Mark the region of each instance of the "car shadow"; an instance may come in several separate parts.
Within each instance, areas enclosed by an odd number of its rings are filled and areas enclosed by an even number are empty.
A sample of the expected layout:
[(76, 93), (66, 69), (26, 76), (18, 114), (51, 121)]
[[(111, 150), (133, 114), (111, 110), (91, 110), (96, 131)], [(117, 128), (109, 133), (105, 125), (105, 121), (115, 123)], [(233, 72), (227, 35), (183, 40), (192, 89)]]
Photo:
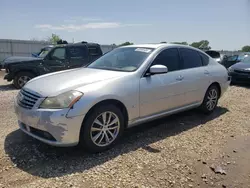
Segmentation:
[(21, 130), (17, 130), (7, 135), (4, 145), (5, 151), (18, 168), (30, 174), (44, 178), (58, 177), (78, 172), (82, 172), (113, 159), (118, 156), (134, 151), (138, 149), (143, 149), (148, 152), (157, 153), (161, 153), (160, 149), (151, 147), (150, 145), (156, 142), (188, 130), (201, 125), (218, 117), (228, 112), (228, 109), (219, 106), (213, 113), (207, 116), (201, 113), (197, 110), (193, 110), (170, 116), (134, 127), (126, 130), (122, 140), (113, 148), (104, 152), (96, 154), (92, 154), (85, 152), (78, 147), (62, 148), (53, 147), (42, 143), (24, 134)]
[(7, 84), (9, 85), (0, 85), (0, 91), (4, 91), (17, 90), (12, 84)]

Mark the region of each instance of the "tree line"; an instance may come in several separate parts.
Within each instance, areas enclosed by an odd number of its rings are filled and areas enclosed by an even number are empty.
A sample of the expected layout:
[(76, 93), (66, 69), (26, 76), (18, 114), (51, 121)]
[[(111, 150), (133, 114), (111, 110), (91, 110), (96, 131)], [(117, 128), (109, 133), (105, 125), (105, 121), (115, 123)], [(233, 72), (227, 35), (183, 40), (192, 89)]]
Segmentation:
[[(211, 47), (208, 40), (201, 40), (201, 41), (190, 43), (192, 44), (188, 44), (188, 42), (169, 42), (169, 43), (174, 44), (188, 45), (190, 46), (204, 50), (210, 50), (211, 48)], [(61, 39), (60, 36), (56, 35), (57, 34), (52, 34), (51, 36), (47, 38), (47, 42), (52, 43), (50, 44), (67, 43), (67, 41)], [(245, 45), (247, 46), (243, 46), (241, 50), (238, 51), (246, 52), (250, 52), (250, 45)], [(112, 44), (112, 45), (121, 46), (133, 45), (134, 43), (128, 41), (117, 45), (116, 44)], [(160, 43), (167, 43), (167, 42), (164, 41)]]

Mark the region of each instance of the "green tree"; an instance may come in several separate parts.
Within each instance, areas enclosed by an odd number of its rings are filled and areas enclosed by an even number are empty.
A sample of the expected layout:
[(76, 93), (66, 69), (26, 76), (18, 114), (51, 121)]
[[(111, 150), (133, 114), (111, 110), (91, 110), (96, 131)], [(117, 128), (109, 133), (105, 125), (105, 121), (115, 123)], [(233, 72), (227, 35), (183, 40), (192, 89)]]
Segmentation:
[(247, 46), (243, 46), (241, 51), (244, 52), (250, 52), (250, 46), (246, 45)]
[(58, 41), (62, 41), (62, 40), (59, 35), (53, 34), (49, 37), (48, 38), (48, 42), (50, 42), (52, 44), (57, 44)]
[(206, 50), (210, 50), (211, 48), (209, 45), (209, 41), (207, 40), (202, 40), (198, 42), (193, 42), (190, 46), (197, 48)]
[(184, 45), (188, 45), (188, 43), (186, 42), (170, 42), (173, 44), (179, 44)]
[(121, 44), (118, 46), (122, 46), (133, 45), (133, 43), (127, 42)]

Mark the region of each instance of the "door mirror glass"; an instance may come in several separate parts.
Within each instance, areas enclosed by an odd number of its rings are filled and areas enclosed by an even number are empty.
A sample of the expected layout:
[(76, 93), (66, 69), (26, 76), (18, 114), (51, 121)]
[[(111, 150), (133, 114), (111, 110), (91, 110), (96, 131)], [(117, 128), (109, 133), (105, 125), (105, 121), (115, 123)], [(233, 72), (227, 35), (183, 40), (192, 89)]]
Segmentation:
[(153, 74), (158, 74), (167, 73), (168, 72), (168, 68), (166, 66), (162, 65), (154, 65), (150, 67), (150, 73)]

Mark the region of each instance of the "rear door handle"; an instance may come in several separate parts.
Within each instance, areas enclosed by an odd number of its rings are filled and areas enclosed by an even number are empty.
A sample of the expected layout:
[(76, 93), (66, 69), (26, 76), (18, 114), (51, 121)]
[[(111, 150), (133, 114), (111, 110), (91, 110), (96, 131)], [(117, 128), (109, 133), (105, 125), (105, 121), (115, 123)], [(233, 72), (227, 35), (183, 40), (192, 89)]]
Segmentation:
[(204, 74), (208, 75), (209, 73), (210, 72), (206, 70), (205, 69)]
[(181, 75), (180, 75), (175, 79), (179, 81), (180, 81), (184, 79), (185, 78)]

